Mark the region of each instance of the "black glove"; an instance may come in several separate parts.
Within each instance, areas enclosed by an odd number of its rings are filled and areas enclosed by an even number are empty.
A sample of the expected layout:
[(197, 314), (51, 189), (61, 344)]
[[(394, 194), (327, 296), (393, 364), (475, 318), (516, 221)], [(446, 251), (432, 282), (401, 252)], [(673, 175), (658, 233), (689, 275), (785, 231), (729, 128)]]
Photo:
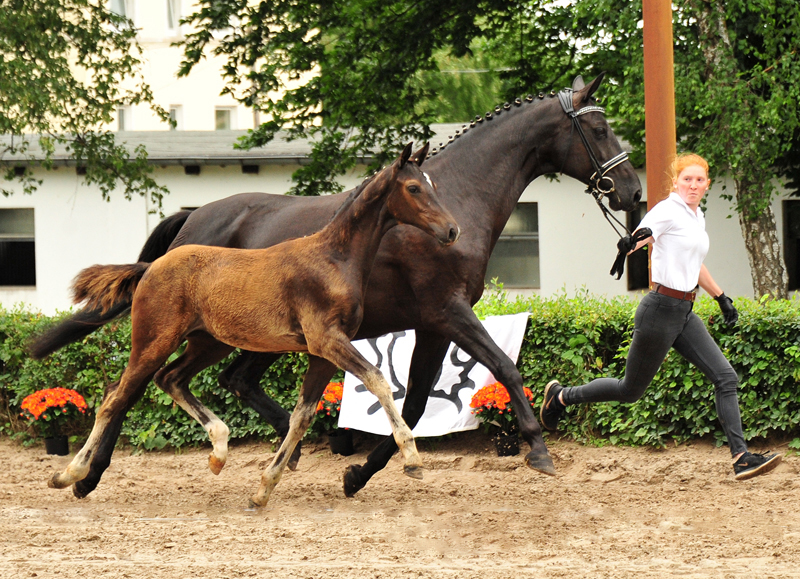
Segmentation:
[(652, 231), (648, 228), (643, 228), (635, 231), (632, 235), (627, 235), (623, 237), (617, 242), (618, 254), (611, 269), (610, 274), (617, 277), (615, 279), (619, 280), (624, 271), (625, 260), (627, 256), (636, 246), (640, 241), (652, 236)]
[(723, 293), (714, 298), (718, 303), (724, 318), (724, 323), (729, 326), (735, 325), (738, 320), (738, 312), (731, 299)]

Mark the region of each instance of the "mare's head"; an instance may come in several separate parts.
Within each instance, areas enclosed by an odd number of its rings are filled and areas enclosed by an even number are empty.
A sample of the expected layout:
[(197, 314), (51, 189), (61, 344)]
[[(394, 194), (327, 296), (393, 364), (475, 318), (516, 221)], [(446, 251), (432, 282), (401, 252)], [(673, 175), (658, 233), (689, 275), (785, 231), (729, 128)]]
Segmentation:
[(435, 190), (435, 186), (431, 178), (420, 168), (428, 154), (428, 143), (412, 155), (412, 146), (410, 142), (395, 161), (376, 176), (375, 183), (383, 192), (386, 210), (397, 223), (415, 226), (432, 236), (443, 245), (450, 245), (456, 241), (460, 234), (459, 226), (448, 210), (442, 206)]
[[(562, 91), (558, 99), (571, 98), (572, 116), (566, 111), (570, 106), (562, 103), (563, 122), (559, 123), (561, 140), (565, 143), (561, 172), (579, 180), (590, 186), (595, 185), (599, 191), (609, 198), (609, 204), (612, 209), (630, 211), (636, 208), (642, 193), (641, 184), (635, 171), (606, 120), (603, 109), (597, 106), (594, 96), (604, 77), (604, 72), (587, 85), (579, 75), (573, 83), (572, 91)], [(580, 133), (586, 137), (585, 144)]]

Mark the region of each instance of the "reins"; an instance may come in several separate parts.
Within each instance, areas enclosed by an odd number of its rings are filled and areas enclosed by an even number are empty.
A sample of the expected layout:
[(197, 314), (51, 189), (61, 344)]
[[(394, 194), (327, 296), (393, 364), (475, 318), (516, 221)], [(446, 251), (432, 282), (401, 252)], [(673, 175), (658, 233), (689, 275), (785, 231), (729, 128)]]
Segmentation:
[[(572, 122), (570, 136), (564, 160), (566, 164), (566, 156), (569, 152), (573, 132), (577, 131), (590, 159), (594, 172), (589, 179), (589, 186), (585, 192), (592, 195), (604, 216), (619, 237), (623, 236), (613, 222), (616, 222), (626, 234), (631, 234), (626, 226), (616, 218), (602, 202), (605, 196), (615, 191), (615, 185), (613, 179), (607, 176), (607, 173), (628, 159), (628, 154), (624, 151), (601, 165), (594, 153), (577, 117), (590, 112), (596, 112), (605, 113), (605, 109), (598, 106), (587, 106), (575, 112), (572, 97), (574, 91), (568, 88), (561, 90), (557, 95), (562, 108)], [(603, 181), (610, 182), (610, 187), (606, 190), (602, 186)]]

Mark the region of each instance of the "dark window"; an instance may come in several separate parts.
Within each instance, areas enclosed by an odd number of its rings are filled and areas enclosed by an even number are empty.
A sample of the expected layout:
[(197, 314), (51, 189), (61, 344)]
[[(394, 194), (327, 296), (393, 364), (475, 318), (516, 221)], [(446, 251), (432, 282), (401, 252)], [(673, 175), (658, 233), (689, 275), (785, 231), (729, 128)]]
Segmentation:
[(495, 247), (488, 264), (486, 276), (487, 283), (496, 278), (507, 288), (540, 288), (538, 213), (538, 205), (534, 203), (519, 203), (509, 219)]
[(784, 200), (783, 205), (784, 258), (787, 271), (789, 284), (787, 289), (792, 290), (800, 289), (800, 201), (796, 200)]
[[(627, 283), (629, 291), (635, 290), (648, 289), (649, 285), (648, 256), (648, 251), (643, 248), (627, 257)], [(646, 213), (647, 207), (646, 203), (640, 203), (639, 207), (627, 214), (627, 227), (632, 232), (636, 229)]]
[(35, 286), (36, 282), (35, 267), (34, 210), (30, 209), (0, 209), (0, 286)]

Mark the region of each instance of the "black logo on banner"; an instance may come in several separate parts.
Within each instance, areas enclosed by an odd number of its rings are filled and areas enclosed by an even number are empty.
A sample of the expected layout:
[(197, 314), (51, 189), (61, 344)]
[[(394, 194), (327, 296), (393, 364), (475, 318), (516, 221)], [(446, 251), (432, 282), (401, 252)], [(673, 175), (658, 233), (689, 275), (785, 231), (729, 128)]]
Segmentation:
[[(453, 366), (462, 369), (459, 373), (459, 382), (452, 385), (449, 393), (443, 390), (433, 389), (429, 396), (450, 401), (460, 414), (463, 407), (459, 394), (462, 389), (475, 389), (475, 383), (467, 376), (478, 362), (471, 358), (463, 361), (458, 358), (459, 348), (455, 344), (450, 355), (450, 360)], [(406, 335), (406, 331), (394, 332), (387, 350), (387, 359), (389, 370), (389, 381), (397, 389), (393, 391), (393, 400), (403, 399), (406, 394), (406, 388), (397, 378), (394, 367), (393, 350), (398, 339)], [(383, 362), (383, 355), (378, 346), (377, 342), (379, 338), (367, 339), (370, 346), (377, 356), (376, 366), (381, 369)], [(381, 408), (380, 403), (376, 401), (367, 411), (368, 415), (372, 415)], [(364, 384), (358, 384), (355, 388), (356, 393), (362, 393), (368, 391)], [(437, 385), (442, 373), (441, 365), (432, 383)]]

